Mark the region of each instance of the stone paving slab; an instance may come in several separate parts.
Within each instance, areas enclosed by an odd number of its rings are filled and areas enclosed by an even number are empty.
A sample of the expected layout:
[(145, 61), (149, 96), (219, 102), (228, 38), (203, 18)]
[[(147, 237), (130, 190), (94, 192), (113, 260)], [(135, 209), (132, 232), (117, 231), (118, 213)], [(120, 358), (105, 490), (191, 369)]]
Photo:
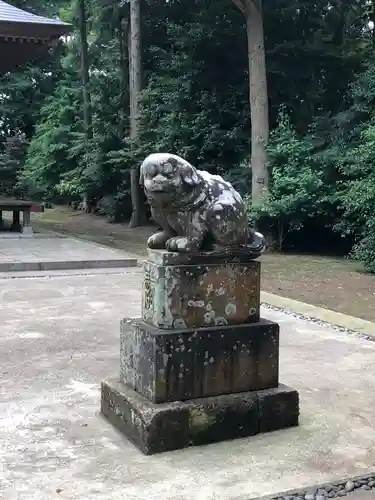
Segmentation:
[(348, 500), (375, 500), (375, 491), (356, 491), (346, 498), (348, 498)]
[(4, 272), (0, 272), (0, 279), (33, 278), (48, 278), (55, 277), (78, 276), (86, 276), (99, 275), (118, 274), (125, 273), (129, 271), (129, 266), (123, 268), (119, 267), (109, 268), (96, 268), (76, 269), (60, 270), (38, 271), (40, 270), (32, 271)]
[(293, 489), (340, 480), (373, 471), (375, 461), (374, 388), (375, 343), (263, 308), (262, 316), (281, 323), (280, 381), (299, 390), (301, 403), (301, 427), (248, 438), (148, 457), (144, 456), (100, 416), (100, 381), (119, 373), (119, 322), (124, 316), (139, 317), (142, 270), (134, 267), (125, 273), (0, 280), (0, 498), (6, 500), (124, 500), (246, 500)]
[(66, 236), (59, 233), (53, 232), (51, 231), (40, 233), (34, 231), (32, 235), (27, 235), (27, 236), (21, 233), (5, 232), (1, 232), (0, 230), (0, 243), (2, 239), (12, 239), (21, 240), (28, 239), (31, 237), (34, 239), (42, 239), (54, 237), (55, 238), (66, 238)]
[(137, 265), (137, 259), (120, 250), (109, 248), (93, 243), (70, 238), (64, 238), (50, 237), (48, 238), (31, 238), (27, 239), (9, 238), (0, 240), (0, 272), (10, 272), (63, 270), (72, 269), (105, 268), (113, 268), (134, 266)]

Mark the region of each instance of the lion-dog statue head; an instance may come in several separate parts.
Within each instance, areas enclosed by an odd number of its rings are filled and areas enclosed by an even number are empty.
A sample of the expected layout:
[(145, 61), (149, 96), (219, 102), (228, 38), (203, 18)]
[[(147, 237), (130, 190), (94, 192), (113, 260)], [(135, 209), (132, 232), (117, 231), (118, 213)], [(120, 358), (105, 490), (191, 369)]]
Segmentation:
[(198, 196), (204, 185), (204, 180), (195, 167), (185, 160), (177, 155), (166, 153), (155, 153), (148, 156), (143, 162), (140, 169), (140, 184), (143, 185), (146, 195), (151, 204), (167, 206), (176, 206), (187, 203), (195, 196)]

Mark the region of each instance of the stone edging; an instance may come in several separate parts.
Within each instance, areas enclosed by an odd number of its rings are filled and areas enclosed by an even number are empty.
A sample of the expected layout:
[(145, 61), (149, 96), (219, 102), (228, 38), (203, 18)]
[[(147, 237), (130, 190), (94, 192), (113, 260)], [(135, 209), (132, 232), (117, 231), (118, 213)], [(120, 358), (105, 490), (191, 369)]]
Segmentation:
[(314, 320), (329, 325), (333, 325), (345, 331), (361, 334), (359, 335), (375, 340), (375, 323), (355, 317), (347, 315), (287, 298), (266, 292), (261, 292), (261, 302), (277, 309), (293, 313), (301, 317), (301, 319)]
[[(339, 480), (313, 486), (291, 490), (280, 493), (258, 497), (253, 500), (327, 500), (330, 498), (337, 498), (348, 497), (349, 500), (353, 493), (353, 499), (356, 498), (355, 493), (364, 492), (375, 492), (375, 474), (373, 473), (353, 477), (350, 479)], [(370, 499), (375, 498), (375, 495)]]

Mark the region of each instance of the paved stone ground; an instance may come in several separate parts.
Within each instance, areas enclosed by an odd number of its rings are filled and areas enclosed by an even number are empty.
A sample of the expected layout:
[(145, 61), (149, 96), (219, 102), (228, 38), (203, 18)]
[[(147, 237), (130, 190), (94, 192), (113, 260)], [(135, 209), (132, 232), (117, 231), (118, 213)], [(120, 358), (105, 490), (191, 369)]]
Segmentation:
[(354, 493), (349, 497), (349, 499), (347, 500), (375, 500), (375, 492), (373, 491), (359, 491)]
[(92, 243), (73, 239), (74, 238), (50, 237), (45, 237), (41, 238), (0, 238), (0, 272), (19, 271), (51, 270), (58, 269), (72, 269), (110, 267), (124, 267), (136, 265), (136, 259), (123, 251), (109, 248)]
[(273, 311), (263, 309), (263, 316), (281, 323), (281, 381), (299, 390), (301, 399), (301, 424), (299, 428), (160, 455), (145, 457), (99, 415), (101, 380), (119, 372), (119, 320), (125, 316), (137, 317), (140, 313), (141, 269), (134, 268), (117, 272), (46, 276), (31, 278), (0, 279), (0, 499), (5, 500), (124, 500), (214, 500), (242, 500), (371, 472), (375, 462), (375, 437), (374, 414), (375, 402), (374, 379), (375, 343)]

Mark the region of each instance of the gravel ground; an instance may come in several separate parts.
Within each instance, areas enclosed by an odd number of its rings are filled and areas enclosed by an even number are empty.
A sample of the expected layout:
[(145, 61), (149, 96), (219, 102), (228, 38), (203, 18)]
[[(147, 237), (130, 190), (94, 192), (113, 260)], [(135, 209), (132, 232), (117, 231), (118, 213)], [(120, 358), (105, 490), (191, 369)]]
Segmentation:
[[(319, 487), (313, 487), (287, 494), (273, 496), (270, 500), (325, 500), (329, 498), (336, 498), (345, 497), (358, 490), (373, 490), (375, 493), (375, 474), (370, 476), (366, 475)], [(287, 315), (321, 326), (330, 328), (350, 335), (354, 335), (362, 339), (374, 342), (375, 338), (364, 334), (319, 320), (315, 318), (291, 311), (283, 308), (270, 305), (262, 302), (262, 306), (267, 309), (281, 312)]]
[(366, 334), (361, 333), (357, 331), (349, 329), (320, 320), (316, 318), (312, 317), (299, 313), (294, 312), (288, 309), (283, 308), (275, 306), (265, 303), (261, 303), (262, 306), (267, 309), (280, 312), (293, 317), (299, 319), (321, 326), (330, 328), (334, 330), (349, 334), (350, 335), (354, 335), (359, 338), (374, 342), (375, 338)]
[(371, 475), (367, 475), (336, 483), (317, 487), (307, 488), (298, 492), (298, 491), (281, 495), (273, 496), (271, 500), (325, 500), (329, 498), (335, 498), (346, 497), (350, 498), (350, 494), (359, 490), (375, 491), (375, 474)]

